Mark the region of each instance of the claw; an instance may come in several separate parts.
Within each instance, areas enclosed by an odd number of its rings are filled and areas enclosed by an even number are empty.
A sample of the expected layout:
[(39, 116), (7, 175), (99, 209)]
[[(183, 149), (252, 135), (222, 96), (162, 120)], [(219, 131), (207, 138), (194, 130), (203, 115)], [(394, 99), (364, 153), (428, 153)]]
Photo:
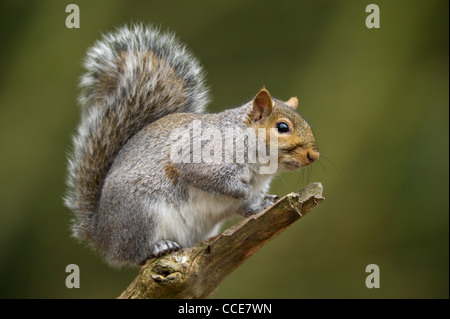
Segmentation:
[(266, 195), (264, 198), (264, 200), (268, 200), (274, 203), (278, 201), (280, 198), (279, 196), (275, 195)]
[(153, 256), (158, 257), (168, 254), (175, 251), (179, 250), (180, 248), (179, 244), (173, 241), (167, 240), (162, 240), (154, 244), (152, 254)]

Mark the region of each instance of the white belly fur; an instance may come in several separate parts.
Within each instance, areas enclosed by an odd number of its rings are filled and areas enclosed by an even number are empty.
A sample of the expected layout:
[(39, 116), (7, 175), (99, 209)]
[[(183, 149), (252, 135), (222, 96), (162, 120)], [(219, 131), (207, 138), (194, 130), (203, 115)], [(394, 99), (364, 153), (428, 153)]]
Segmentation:
[[(230, 217), (246, 202), (242, 199), (237, 199), (227, 196), (216, 196), (193, 187), (189, 191), (189, 198), (188, 203), (178, 208), (163, 199), (158, 201), (156, 208), (153, 212), (156, 222), (155, 237), (156, 241), (165, 239), (175, 241), (183, 247), (188, 247), (206, 238), (215, 234), (219, 227), (221, 222)], [(258, 178), (252, 179), (253, 191), (253, 196), (257, 196), (261, 191), (266, 192), (269, 186), (271, 178), (268, 176), (258, 176)]]
[(189, 204), (181, 205), (180, 209), (165, 201), (158, 201), (157, 208), (154, 215), (156, 218), (156, 224), (155, 235), (158, 240), (166, 239), (175, 241), (184, 247), (190, 246), (206, 238), (213, 234), (216, 225), (232, 215), (235, 210), (243, 204), (243, 200), (234, 199), (227, 196), (219, 197), (193, 187), (190, 191), (190, 197)]

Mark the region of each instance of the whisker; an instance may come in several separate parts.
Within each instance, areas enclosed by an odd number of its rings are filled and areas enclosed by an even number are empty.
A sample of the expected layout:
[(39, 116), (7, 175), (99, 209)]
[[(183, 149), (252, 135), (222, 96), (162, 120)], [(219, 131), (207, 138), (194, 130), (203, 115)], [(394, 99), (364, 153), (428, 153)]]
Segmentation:
[(297, 180), (297, 181), (294, 191), (297, 191), (299, 186), (300, 181), (302, 172), (302, 170), (300, 170), (300, 172), (296, 175), (298, 175)]
[(316, 140), (317, 144), (317, 145), (321, 145), (325, 143), (334, 138), (334, 136), (330, 136), (328, 137), (323, 139), (323, 140), (319, 138), (319, 139)]
[(281, 180), (281, 181), (285, 186), (289, 186), (289, 184), (286, 180), (286, 179), (281, 176), (283, 175), (277, 175), (276, 174), (275, 179)]
[(344, 176), (341, 171), (338, 167), (338, 166), (333, 163), (332, 161), (327, 158), (327, 156), (321, 156), (321, 160), (322, 159), (328, 162), (336, 171), (339, 175), (341, 177), (343, 177)]
[(346, 164), (348, 164), (347, 160), (348, 159), (344, 157), (333, 153), (334, 154), (331, 154), (327, 153), (329, 158), (331, 156), (338, 159), (342, 161)]
[(312, 166), (309, 166), (308, 169), (308, 173), (306, 183), (306, 185), (309, 185), (310, 181), (310, 179), (312, 171)]
[(315, 162), (319, 163), (317, 164), (320, 164), (326, 174), (327, 172), (325, 165), (319, 160)]

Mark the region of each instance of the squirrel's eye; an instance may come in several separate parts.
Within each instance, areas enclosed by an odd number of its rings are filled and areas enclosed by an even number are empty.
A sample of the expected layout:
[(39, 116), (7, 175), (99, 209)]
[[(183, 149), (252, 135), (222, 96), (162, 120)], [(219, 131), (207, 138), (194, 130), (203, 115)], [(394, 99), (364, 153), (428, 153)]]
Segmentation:
[(282, 133), (286, 133), (290, 131), (289, 126), (286, 122), (280, 122), (276, 124), (276, 129), (277, 127), (278, 132)]

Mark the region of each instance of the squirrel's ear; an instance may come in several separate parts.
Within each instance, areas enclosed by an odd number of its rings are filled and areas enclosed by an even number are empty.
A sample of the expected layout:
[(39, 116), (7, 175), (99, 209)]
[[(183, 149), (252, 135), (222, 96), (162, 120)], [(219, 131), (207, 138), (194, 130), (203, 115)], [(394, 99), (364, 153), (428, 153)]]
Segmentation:
[(271, 97), (269, 92), (265, 89), (261, 89), (254, 99), (253, 101), (252, 118), (255, 122), (260, 120), (269, 114), (272, 110), (273, 106)]
[(292, 97), (286, 102), (284, 103), (286, 104), (290, 107), (295, 110), (296, 108), (297, 110), (298, 105), (298, 101), (297, 97)]

